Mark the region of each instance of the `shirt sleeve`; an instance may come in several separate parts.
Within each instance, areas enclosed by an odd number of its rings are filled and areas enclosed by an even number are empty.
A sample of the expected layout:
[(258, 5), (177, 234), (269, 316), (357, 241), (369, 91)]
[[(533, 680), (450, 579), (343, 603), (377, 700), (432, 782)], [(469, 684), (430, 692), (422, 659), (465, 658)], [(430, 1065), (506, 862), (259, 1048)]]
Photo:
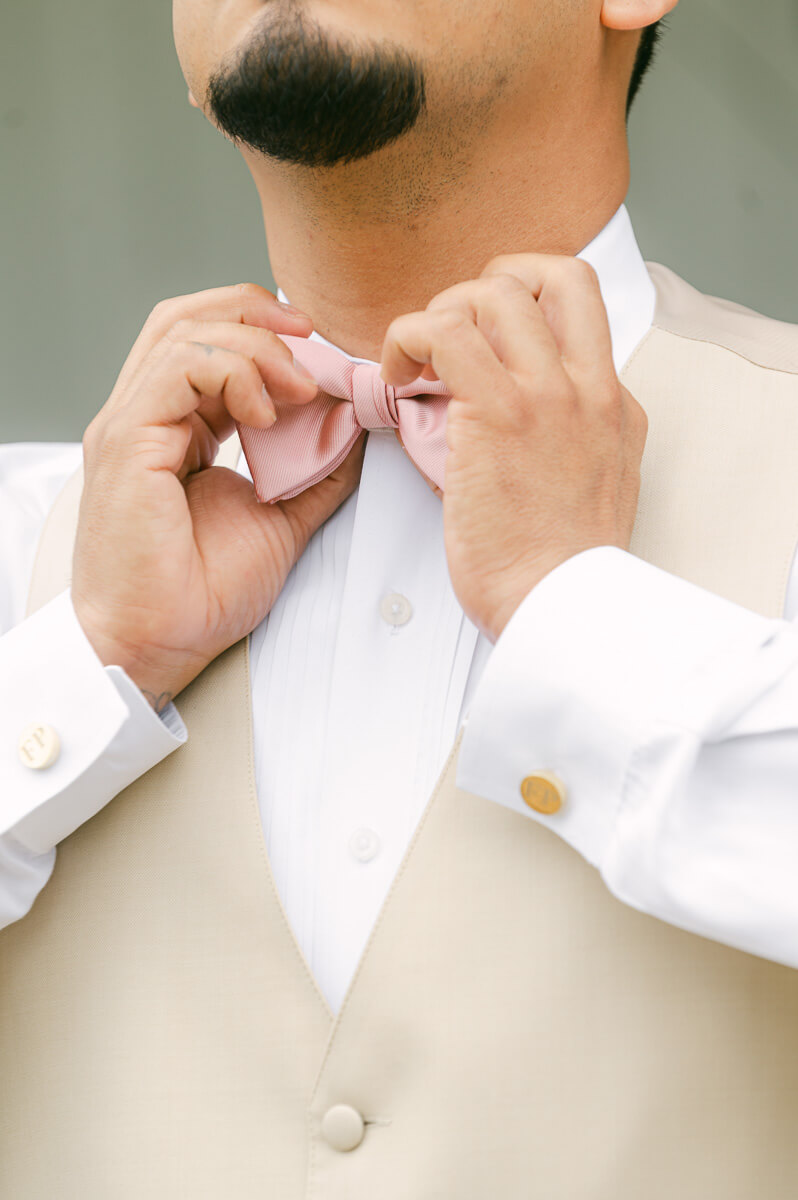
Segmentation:
[[(52, 871), (55, 845), (96, 813), (117, 794), (186, 741), (186, 729), (172, 705), (159, 718), (121, 667), (102, 665), (76, 618), (68, 590), (0, 638), (0, 676), (4, 684), (0, 698), (0, 730), (3, 736), (0, 757), (0, 927), (25, 914)], [(43, 747), (55, 746), (53, 761), (42, 769), (36, 764)]]
[[(787, 620), (765, 618), (652, 566), (618, 548), (602, 547), (577, 555), (549, 574), (522, 602), (497, 641), (480, 680), (465, 725), (458, 765), (457, 786), (503, 805), (550, 828), (595, 866), (612, 892), (627, 904), (687, 930), (798, 968), (798, 626)], [(560, 808), (546, 816), (526, 803), (520, 788), (524, 779), (552, 773), (562, 783)]]
[(92, 816), (124, 788), (180, 746), (188, 736), (175, 708), (171, 704), (159, 718), (121, 667), (102, 665), (77, 619), (68, 589), (25, 620), (25, 604), (36, 545), (50, 505), (80, 460), (79, 444), (0, 446), (0, 748), (0, 929), (26, 914), (53, 871), (56, 844)]

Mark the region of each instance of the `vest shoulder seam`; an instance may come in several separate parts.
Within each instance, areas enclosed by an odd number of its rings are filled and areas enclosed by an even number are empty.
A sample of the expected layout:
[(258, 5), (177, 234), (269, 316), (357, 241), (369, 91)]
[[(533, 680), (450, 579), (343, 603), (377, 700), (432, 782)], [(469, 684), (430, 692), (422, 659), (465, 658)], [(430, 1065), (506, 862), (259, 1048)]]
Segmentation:
[(710, 345), (729, 352), (757, 367), (787, 375), (798, 376), (798, 326), (771, 318), (736, 303), (701, 293), (669, 269), (657, 263), (646, 263), (657, 292), (657, 300), (652, 328), (682, 339)]
[(672, 329), (655, 321), (651, 327), (650, 332), (663, 334), (677, 339), (711, 347), (738, 358), (752, 366), (764, 372), (798, 378), (798, 363), (794, 366), (775, 365), (763, 361), (755, 357), (736, 346), (729, 345), (718, 339), (705, 335)]

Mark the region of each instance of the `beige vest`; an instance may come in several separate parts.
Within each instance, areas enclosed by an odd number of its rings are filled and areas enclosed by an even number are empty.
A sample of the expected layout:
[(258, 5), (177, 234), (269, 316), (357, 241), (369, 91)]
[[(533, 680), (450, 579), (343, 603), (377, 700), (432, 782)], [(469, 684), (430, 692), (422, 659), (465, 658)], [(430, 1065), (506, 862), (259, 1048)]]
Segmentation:
[[(537, 822), (455, 787), (456, 743), (404, 857), (338, 1016), (333, 1019), (287, 923), (267, 860), (254, 787), (246, 638), (218, 658), (179, 698), (190, 741), (126, 791), (60, 846), (55, 874), (28, 917), (0, 934), (0, 1195), (5, 1200), (614, 1200), (791, 1200), (798, 1194), (798, 973), (679, 931), (617, 902), (580, 856)], [(654, 328), (625, 371), (625, 381), (649, 412), (650, 428), (634, 550), (639, 556), (765, 614), (780, 615), (798, 527), (798, 337), (795, 330), (700, 296), (663, 268), (653, 267), (660, 300)], [(32, 609), (66, 585), (79, 479), (56, 506), (41, 545), (31, 597)], [(367, 1123), (356, 1150), (336, 1151), (321, 1133), (323, 1114), (339, 1102), (355, 1107)]]

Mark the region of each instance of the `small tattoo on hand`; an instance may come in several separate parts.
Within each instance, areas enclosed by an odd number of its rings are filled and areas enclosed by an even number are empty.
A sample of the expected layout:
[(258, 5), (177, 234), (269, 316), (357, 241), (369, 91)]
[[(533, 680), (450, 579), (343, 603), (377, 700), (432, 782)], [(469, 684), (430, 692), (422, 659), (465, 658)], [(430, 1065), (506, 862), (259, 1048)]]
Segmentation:
[(202, 348), (208, 356), (212, 355), (215, 349), (215, 347), (209, 344), (203, 343), (198, 341), (194, 341), (193, 344), (195, 344)]
[(173, 693), (164, 692), (157, 696), (152, 692), (141, 688), (143, 695), (151, 705), (158, 716), (164, 711), (173, 698)]

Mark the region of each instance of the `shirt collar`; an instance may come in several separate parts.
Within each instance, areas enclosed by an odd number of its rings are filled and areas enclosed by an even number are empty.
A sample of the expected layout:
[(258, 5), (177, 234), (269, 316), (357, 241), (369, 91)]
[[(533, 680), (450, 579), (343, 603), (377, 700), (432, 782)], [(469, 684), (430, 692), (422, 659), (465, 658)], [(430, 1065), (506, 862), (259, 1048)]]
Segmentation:
[[(590, 264), (596, 271), (609, 320), (616, 371), (621, 371), (651, 326), (656, 304), (655, 289), (638, 246), (626, 206), (621, 206), (606, 226), (577, 256)], [(373, 361), (348, 354), (313, 330), (311, 339), (336, 349), (352, 362), (369, 363)], [(286, 294), (279, 287), (278, 298), (286, 302)]]

